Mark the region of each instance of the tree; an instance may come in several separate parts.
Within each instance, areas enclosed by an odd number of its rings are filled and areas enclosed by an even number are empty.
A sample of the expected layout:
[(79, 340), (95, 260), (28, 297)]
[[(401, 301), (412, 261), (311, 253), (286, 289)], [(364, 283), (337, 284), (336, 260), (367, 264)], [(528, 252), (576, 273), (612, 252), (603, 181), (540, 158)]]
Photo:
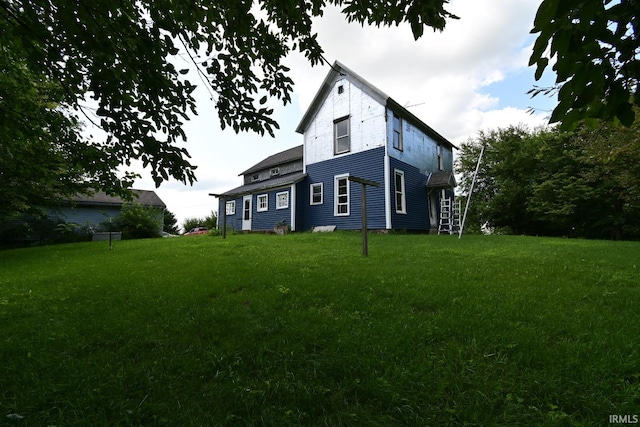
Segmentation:
[(468, 193), (480, 146), (486, 147), (469, 211), (468, 220), (478, 225), (484, 223), (512, 233), (522, 234), (617, 239), (640, 239), (640, 188), (640, 123), (627, 128), (602, 122), (596, 131), (583, 124), (574, 131), (566, 132), (555, 129), (541, 129), (532, 132), (521, 127), (502, 129), (480, 134), (462, 145), (456, 168), (462, 173), (461, 188)]
[[(294, 3), (283, 0), (215, 0), (210, 2), (158, 1), (115, 2), (107, 0), (88, 2), (65, 0), (0, 0), (0, 46), (7, 57), (2, 66), (10, 75), (22, 73), (24, 84), (3, 87), (0, 99), (20, 97), (24, 85), (34, 82), (54, 85), (56, 92), (44, 97), (41, 91), (29, 105), (1, 106), (3, 114), (12, 109), (28, 122), (32, 113), (52, 115), (35, 121), (37, 131), (51, 128), (54, 118), (66, 135), (49, 134), (40, 139), (29, 133), (16, 136), (27, 145), (37, 139), (45, 150), (58, 144), (67, 144), (75, 158), (65, 160), (81, 172), (100, 175), (100, 188), (110, 193), (124, 193), (130, 181), (110, 173), (120, 164), (130, 165), (131, 160), (138, 159), (148, 166), (157, 185), (171, 177), (185, 183), (194, 183), (196, 167), (188, 161), (189, 153), (180, 144), (186, 137), (182, 127), (189, 114), (197, 112), (192, 93), (197, 82), (205, 83), (215, 99), (221, 126), (233, 128), (236, 132), (249, 130), (273, 135), (278, 125), (272, 117), (273, 110), (265, 105), (268, 97), (280, 99), (286, 104), (291, 100), (292, 82), (282, 61), (289, 52), (297, 50), (305, 54), (312, 64), (321, 63), (323, 52), (311, 27), (311, 18), (322, 14), (327, 4), (341, 5), (347, 20), (382, 25), (409, 23), (415, 36), (419, 38), (425, 25), (442, 31), (447, 18), (456, 18), (444, 9), (445, 0), (405, 0), (392, 5), (378, 0), (347, 2), (340, 0), (308, 0)], [(82, 134), (77, 124), (83, 121), (93, 122), (106, 132), (106, 138), (100, 141)], [(191, 61), (196, 71), (176, 68), (176, 55), (183, 55)], [(20, 182), (20, 171), (13, 171), (12, 181)], [(33, 162), (24, 162), (24, 166), (35, 171)], [(84, 156), (86, 147), (90, 148), (90, 155)]]
[(178, 225), (177, 219), (174, 214), (170, 211), (165, 209), (164, 216), (163, 231), (172, 234), (179, 234), (180, 232)]
[(536, 79), (540, 78), (551, 60), (556, 60), (552, 68), (556, 73), (556, 88), (538, 88), (531, 91), (534, 96), (542, 92), (549, 93), (557, 91), (558, 103), (551, 116), (551, 123), (561, 121), (563, 129), (572, 129), (582, 120), (587, 120), (587, 124), (595, 126), (598, 118), (608, 121), (618, 121), (628, 127), (636, 120), (633, 106), (640, 107), (640, 18), (637, 0), (543, 0), (537, 12), (532, 33), (538, 33), (530, 60), (530, 65), (536, 65)]
[(107, 227), (122, 231), (122, 235), (123, 239), (133, 239), (159, 237), (162, 229), (162, 222), (160, 218), (160, 213), (156, 208), (143, 206), (139, 204), (124, 204), (120, 214), (113, 223), (106, 224)]

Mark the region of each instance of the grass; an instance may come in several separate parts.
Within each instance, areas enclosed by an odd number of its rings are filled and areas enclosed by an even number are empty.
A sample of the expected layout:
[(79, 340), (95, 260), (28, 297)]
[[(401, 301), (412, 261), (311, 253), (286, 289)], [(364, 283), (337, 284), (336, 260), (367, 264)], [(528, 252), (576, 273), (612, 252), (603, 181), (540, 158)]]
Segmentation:
[(103, 242), (0, 251), (0, 425), (32, 426), (361, 425), (606, 425), (611, 414), (640, 414), (640, 243), (497, 236), (464, 236), (370, 235), (368, 259), (361, 256), (359, 233), (332, 234), (236, 235), (224, 239), (205, 236), (116, 242), (113, 251)]

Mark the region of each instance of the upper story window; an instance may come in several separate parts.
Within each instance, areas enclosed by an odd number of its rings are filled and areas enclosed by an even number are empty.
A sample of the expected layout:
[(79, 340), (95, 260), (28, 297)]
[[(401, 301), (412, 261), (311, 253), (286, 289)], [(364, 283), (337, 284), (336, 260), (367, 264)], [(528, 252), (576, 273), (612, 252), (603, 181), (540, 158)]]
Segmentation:
[(280, 169), (279, 167), (275, 167), (270, 170), (270, 175), (272, 176), (276, 176), (280, 174)]
[(258, 181), (259, 179), (259, 174), (253, 174), (252, 177), (252, 181)]
[(394, 113), (393, 118), (393, 148), (403, 151), (402, 125), (402, 119)]
[(340, 154), (345, 153), (350, 151), (350, 123), (349, 116), (334, 121), (334, 154)]
[(442, 146), (443, 145), (439, 144), (437, 146), (437, 162), (438, 170), (443, 170), (443, 159)]

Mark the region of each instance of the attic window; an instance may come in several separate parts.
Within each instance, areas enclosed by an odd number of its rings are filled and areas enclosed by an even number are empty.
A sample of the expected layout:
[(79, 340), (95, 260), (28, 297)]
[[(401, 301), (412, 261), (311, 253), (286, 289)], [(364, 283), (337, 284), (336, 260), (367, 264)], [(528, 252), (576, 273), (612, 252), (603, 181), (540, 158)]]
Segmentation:
[(254, 174), (252, 177), (252, 181), (258, 181), (259, 179), (259, 174)]
[(345, 86), (341, 85), (339, 86), (338, 87), (338, 94), (340, 94), (344, 93), (344, 87)]
[(272, 176), (276, 176), (280, 174), (280, 170), (279, 167), (276, 167), (271, 169), (270, 174)]

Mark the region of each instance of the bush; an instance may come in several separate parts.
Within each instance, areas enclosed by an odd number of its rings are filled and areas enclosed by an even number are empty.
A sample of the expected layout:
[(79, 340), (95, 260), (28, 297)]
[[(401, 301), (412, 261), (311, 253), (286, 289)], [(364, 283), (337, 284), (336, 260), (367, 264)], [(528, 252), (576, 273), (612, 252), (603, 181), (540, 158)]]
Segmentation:
[(106, 231), (114, 231), (118, 230), (122, 232), (122, 239), (133, 239), (159, 237), (162, 229), (162, 223), (158, 211), (151, 207), (145, 207), (139, 204), (128, 204), (123, 206), (120, 215), (111, 223), (102, 223), (101, 226), (107, 226)]

